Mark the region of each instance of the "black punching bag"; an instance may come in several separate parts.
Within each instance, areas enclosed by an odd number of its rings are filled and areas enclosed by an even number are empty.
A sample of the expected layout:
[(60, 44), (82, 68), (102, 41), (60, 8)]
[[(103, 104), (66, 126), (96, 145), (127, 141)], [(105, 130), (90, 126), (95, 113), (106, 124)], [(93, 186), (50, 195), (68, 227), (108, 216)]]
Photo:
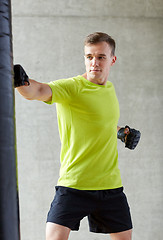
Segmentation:
[(13, 77), (13, 65), (12, 42), (11, 17), (11, 4), (10, 0), (0, 0), (0, 240), (19, 240), (19, 220), (18, 207), (18, 195), (16, 171), (16, 153), (15, 120), (14, 98)]

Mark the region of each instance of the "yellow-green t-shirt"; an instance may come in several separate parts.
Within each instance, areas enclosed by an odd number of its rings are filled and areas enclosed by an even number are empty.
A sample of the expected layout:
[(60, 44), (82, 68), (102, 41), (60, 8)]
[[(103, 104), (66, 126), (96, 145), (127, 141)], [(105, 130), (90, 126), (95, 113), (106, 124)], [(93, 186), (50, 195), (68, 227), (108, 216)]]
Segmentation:
[(56, 103), (59, 130), (61, 142), (61, 147), (60, 162), (61, 160), (60, 176), (57, 185), (69, 187), (82, 190), (91, 190), (114, 189), (122, 186), (120, 172), (118, 166), (117, 135), (117, 125), (119, 117), (119, 106), (113, 84), (108, 81), (106, 85), (99, 85), (91, 82), (79, 75), (79, 76), (67, 79), (58, 80), (48, 83), (52, 90), (52, 101), (47, 103), (49, 104)]

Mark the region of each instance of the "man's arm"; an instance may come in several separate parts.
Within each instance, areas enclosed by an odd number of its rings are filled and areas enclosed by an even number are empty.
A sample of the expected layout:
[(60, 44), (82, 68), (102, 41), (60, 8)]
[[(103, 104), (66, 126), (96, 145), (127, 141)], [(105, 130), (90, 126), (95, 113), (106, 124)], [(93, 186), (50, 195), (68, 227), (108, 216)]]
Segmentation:
[(49, 101), (52, 99), (52, 91), (48, 84), (38, 82), (29, 78), (25, 71), (21, 65), (17, 64), (18, 65), (14, 65), (14, 86), (23, 97), (29, 100)]
[[(129, 132), (129, 128), (125, 128), (124, 131), (125, 134), (128, 134)], [(117, 134), (118, 132), (122, 127), (117, 126)]]
[(141, 135), (140, 131), (129, 127), (129, 126), (126, 125), (125, 127), (121, 127), (117, 126), (117, 138), (121, 140), (121, 141), (125, 143), (125, 147), (126, 147), (133, 150), (137, 145), (140, 139)]
[(117, 133), (119, 131), (121, 127), (117, 126)]
[(24, 86), (20, 86), (16, 88), (21, 95), (25, 98), (29, 100), (33, 100), (46, 101), (50, 101), (52, 98), (52, 91), (48, 84), (38, 82), (34, 80), (30, 79), (29, 80), (30, 85), (29, 86), (25, 85)]

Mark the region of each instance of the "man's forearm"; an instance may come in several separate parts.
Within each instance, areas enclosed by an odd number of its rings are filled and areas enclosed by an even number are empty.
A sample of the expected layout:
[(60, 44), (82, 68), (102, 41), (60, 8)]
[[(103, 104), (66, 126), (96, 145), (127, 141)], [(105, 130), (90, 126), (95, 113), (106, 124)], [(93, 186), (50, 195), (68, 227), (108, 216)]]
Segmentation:
[(29, 100), (33, 100), (38, 98), (38, 95), (41, 88), (41, 84), (43, 83), (40, 83), (34, 80), (30, 79), (29, 80), (30, 84), (29, 86), (25, 85), (26, 86), (20, 86), (16, 88), (21, 95), (25, 98)]
[(33, 100), (46, 101), (51, 101), (52, 97), (52, 91), (48, 84), (44, 83), (41, 83), (31, 79), (29, 79), (29, 81), (30, 85), (21, 86), (16, 88), (21, 95), (25, 98), (29, 100)]

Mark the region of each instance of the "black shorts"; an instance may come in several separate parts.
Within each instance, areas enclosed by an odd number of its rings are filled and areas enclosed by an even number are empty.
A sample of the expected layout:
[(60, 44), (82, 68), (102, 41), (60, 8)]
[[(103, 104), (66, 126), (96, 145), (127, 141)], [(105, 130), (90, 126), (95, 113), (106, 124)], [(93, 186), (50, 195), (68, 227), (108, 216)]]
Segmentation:
[(65, 226), (73, 230), (79, 230), (80, 222), (85, 216), (88, 216), (89, 226), (91, 232), (102, 233), (114, 233), (128, 230), (132, 228), (132, 224), (131, 219), (130, 212), (126, 197), (123, 191), (123, 187), (115, 189), (103, 190), (79, 190), (60, 186), (56, 186), (56, 194), (52, 203), (48, 214), (47, 221)]

